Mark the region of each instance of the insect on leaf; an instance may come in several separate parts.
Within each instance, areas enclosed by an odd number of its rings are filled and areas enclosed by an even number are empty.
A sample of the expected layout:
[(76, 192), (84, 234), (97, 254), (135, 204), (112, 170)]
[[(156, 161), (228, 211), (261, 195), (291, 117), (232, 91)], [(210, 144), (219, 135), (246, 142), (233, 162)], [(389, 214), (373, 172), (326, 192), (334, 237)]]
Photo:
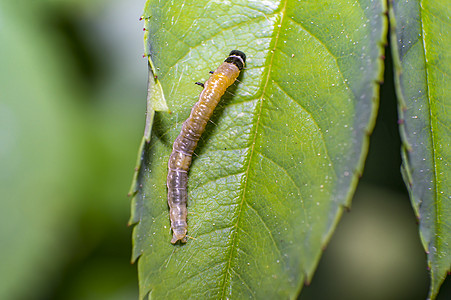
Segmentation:
[[(362, 168), (368, 145), (368, 135), (373, 127), (378, 100), (378, 82), (382, 75), (382, 57), (386, 30), (385, 1), (362, 1), (354, 3), (335, 1), (308, 2), (302, 1), (196, 1), (148, 1), (144, 12), (148, 54), (154, 65), (170, 112), (156, 112), (153, 121), (150, 142), (144, 146), (132, 211), (134, 251), (133, 260), (138, 259), (141, 298), (148, 296), (157, 299), (177, 298), (181, 295), (194, 298), (232, 299), (255, 298), (296, 298), (304, 282), (311, 279), (324, 246), (327, 242), (344, 207), (348, 206)], [(188, 178), (188, 239), (186, 244), (172, 244), (166, 184), (168, 160), (173, 144), (198, 97), (201, 90), (194, 82), (204, 82), (230, 52), (236, 48), (247, 54), (246, 67), (221, 100), (203, 134), (194, 154)]]

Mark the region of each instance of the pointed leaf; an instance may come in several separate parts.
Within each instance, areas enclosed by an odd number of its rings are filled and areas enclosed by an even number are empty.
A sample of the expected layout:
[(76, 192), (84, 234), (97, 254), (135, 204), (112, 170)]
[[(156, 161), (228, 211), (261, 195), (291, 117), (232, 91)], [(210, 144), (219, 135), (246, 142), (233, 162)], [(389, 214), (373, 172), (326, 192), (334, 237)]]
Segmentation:
[[(153, 298), (176, 298), (182, 295), (195, 298), (295, 298), (305, 281), (310, 280), (321, 253), (344, 207), (348, 205), (361, 171), (368, 144), (368, 134), (372, 130), (377, 104), (378, 82), (382, 75), (382, 57), (386, 30), (385, 1), (368, 1), (352, 3), (336, 1), (310, 2), (288, 1), (198, 1), (170, 2), (148, 1), (145, 10), (148, 54), (153, 62), (171, 113), (155, 113), (150, 142), (145, 145), (142, 165), (138, 177), (138, 190), (133, 202), (134, 242), (133, 260), (139, 258), (140, 293), (142, 298), (149, 294)], [(246, 68), (221, 101), (197, 148), (189, 174), (188, 191), (188, 233), (192, 238), (184, 245), (172, 245), (166, 194), (167, 163), (172, 145), (200, 92), (193, 82), (208, 79), (208, 71), (215, 69), (234, 48), (244, 51), (248, 57)]]
[(449, 49), (451, 45), (450, 7), (442, 1), (393, 1), (390, 11), (392, 27), (392, 50), (395, 61), (395, 69), (400, 118), (401, 122), (400, 129), (403, 142), (403, 176), (410, 193), (411, 200), (420, 222), (420, 232), (424, 247), (428, 253), (428, 262), (431, 269), (431, 281), (430, 298), (435, 297), (442, 282), (451, 268), (451, 234), (450, 169), (451, 151), (449, 147), (451, 140), (449, 133), (450, 115), (449, 109), (451, 60)]

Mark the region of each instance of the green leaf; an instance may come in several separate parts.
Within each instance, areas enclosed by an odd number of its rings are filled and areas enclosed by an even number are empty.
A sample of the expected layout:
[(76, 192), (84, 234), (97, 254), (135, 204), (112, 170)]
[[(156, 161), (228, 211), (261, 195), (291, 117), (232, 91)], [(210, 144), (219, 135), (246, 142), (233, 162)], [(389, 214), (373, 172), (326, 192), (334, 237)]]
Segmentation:
[(428, 253), (428, 261), (431, 271), (430, 298), (435, 297), (446, 275), (451, 269), (451, 234), (450, 169), (451, 151), (449, 147), (451, 140), (449, 133), (450, 116), (449, 109), (451, 58), (449, 51), (451, 44), (449, 15), (451, 15), (451, 8), (441, 1), (394, 1), (390, 9), (392, 49), (395, 62), (396, 85), (399, 102), (399, 111), (401, 122), (400, 129), (403, 142), (403, 164), (402, 168), (404, 179), (408, 188), (413, 206), (419, 219), (421, 236), (424, 247)]
[[(367, 1), (350, 4), (344, 1), (300, 2), (296, 1), (247, 1), (225, 2), (221, 1), (147, 2), (144, 15), (148, 32), (146, 43), (148, 52), (171, 113), (155, 112), (150, 141), (144, 144), (141, 167), (139, 171), (136, 194), (133, 200), (131, 224), (135, 222), (133, 260), (139, 259), (140, 296), (156, 298), (176, 298), (182, 296), (202, 298), (296, 298), (304, 281), (310, 281), (323, 248), (327, 242), (344, 207), (348, 206), (361, 172), (368, 145), (368, 135), (373, 128), (378, 100), (378, 84), (382, 76), (382, 57), (386, 34), (385, 1)], [(188, 193), (188, 233), (192, 238), (185, 244), (172, 245), (166, 194), (167, 163), (172, 145), (200, 92), (193, 82), (208, 79), (208, 71), (215, 69), (234, 48), (247, 53), (247, 67), (221, 101), (197, 148), (189, 174)], [(151, 95), (157, 102), (160, 96)]]

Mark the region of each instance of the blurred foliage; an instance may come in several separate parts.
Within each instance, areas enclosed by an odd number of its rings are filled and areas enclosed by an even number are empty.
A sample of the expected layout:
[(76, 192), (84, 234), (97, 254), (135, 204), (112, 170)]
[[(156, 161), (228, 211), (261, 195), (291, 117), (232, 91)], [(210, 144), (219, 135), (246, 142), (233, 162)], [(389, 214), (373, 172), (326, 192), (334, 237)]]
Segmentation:
[[(0, 253), (2, 260), (0, 271), (0, 299), (136, 299), (138, 290), (135, 266), (130, 265), (131, 247), (131, 231), (126, 226), (129, 215), (129, 202), (126, 197), (144, 124), (147, 71), (146, 61), (140, 57), (143, 51), (141, 25), (138, 21), (144, 1), (38, 1), (0, 1), (0, 223)], [(347, 218), (355, 218), (351, 231), (366, 222), (373, 231), (386, 222), (388, 215), (362, 199), (379, 197), (387, 205), (401, 205), (404, 212), (409, 205), (399, 173), (399, 138), (393, 109), (386, 106), (396, 105), (390, 76), (382, 87), (381, 109), (373, 137), (362, 183), (373, 186), (372, 190), (359, 186), (351, 214), (344, 214), (343, 223), (329, 245), (311, 286), (305, 288), (300, 298), (321, 299), (322, 293), (334, 286), (335, 296), (350, 299), (373, 292), (369, 287), (375, 279), (359, 276), (360, 280), (366, 280), (358, 294), (344, 294), (350, 287), (335, 280), (349, 272), (354, 260), (343, 262), (343, 248), (338, 247), (342, 238), (348, 239), (355, 233), (346, 231)], [(371, 262), (386, 261), (399, 264), (388, 259), (395, 253), (403, 253), (399, 259), (424, 262), (425, 258), (419, 239), (417, 235), (409, 237), (408, 247), (384, 240), (384, 248), (368, 256), (364, 248), (358, 252), (362, 260), (353, 269), (369, 269)], [(416, 272), (423, 272), (418, 277), (402, 275), (390, 278), (393, 268), (385, 268), (376, 278), (408, 281), (411, 290), (405, 291), (405, 284), (377, 286), (387, 294), (400, 295), (397, 299), (425, 299), (428, 283), (426, 265), (414, 265)], [(403, 216), (400, 232), (408, 234), (417, 230), (412, 211), (411, 216)], [(438, 299), (445, 299), (450, 290), (449, 278), (442, 287)], [(348, 264), (338, 266), (328, 261), (329, 257)], [(367, 240), (353, 241), (363, 247)]]
[[(2, 67), (0, 82), (0, 121), (1, 193), (2, 197), (0, 215), (1, 223), (0, 238), (2, 242), (0, 253), (4, 259), (0, 273), (0, 299), (30, 299), (67, 298), (68, 290), (74, 299), (113, 299), (112, 294), (127, 295), (116, 299), (134, 298), (137, 292), (135, 267), (130, 265), (130, 244), (129, 231), (126, 226), (129, 215), (129, 202), (126, 196), (143, 122), (137, 115), (143, 115), (144, 108), (146, 65), (140, 54), (142, 46), (138, 16), (143, 3), (136, 3), (134, 9), (128, 7), (128, 18), (118, 2), (107, 12), (103, 1), (103, 12), (98, 9), (99, 3), (53, 2), (26, 3), (19, 1), (0, 4), (0, 58)], [(121, 53), (124, 48), (111, 46), (132, 38), (130, 32), (135, 34), (134, 44)], [(114, 30), (117, 24), (108, 28), (108, 24), (115, 24), (118, 18), (126, 30)], [(91, 293), (90, 297), (86, 296), (83, 291)]]

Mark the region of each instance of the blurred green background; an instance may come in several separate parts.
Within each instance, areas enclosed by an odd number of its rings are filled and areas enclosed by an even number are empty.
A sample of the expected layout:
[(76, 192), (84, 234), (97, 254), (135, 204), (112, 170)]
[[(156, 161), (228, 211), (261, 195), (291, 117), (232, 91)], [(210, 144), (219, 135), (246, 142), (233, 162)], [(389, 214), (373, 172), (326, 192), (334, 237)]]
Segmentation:
[[(131, 229), (126, 226), (130, 209), (127, 193), (130, 185), (138, 148), (144, 129), (147, 71), (147, 60), (143, 58), (142, 23), (138, 21), (145, 1), (66, 0), (18, 1), (0, 0), (0, 256), (2, 260), (0, 271), (0, 299), (137, 299), (136, 266), (130, 264), (131, 244)], [(301, 299), (426, 299), (428, 287), (426, 258), (418, 236), (416, 221), (399, 172), (400, 148), (390, 56), (387, 52), (387, 71), (381, 93), (381, 106), (363, 177), (359, 185), (350, 214), (345, 212), (336, 232), (327, 248), (312, 282), (301, 294)], [(449, 278), (439, 298), (445, 298), (450, 289)]]
[(137, 282), (136, 267), (130, 263), (131, 249), (131, 229), (127, 227), (130, 205), (127, 196), (144, 127), (147, 72), (147, 63), (143, 56), (142, 25), (138, 20), (145, 1), (0, 1), (0, 159), (1, 163), (0, 252), (2, 261), (0, 269), (0, 299), (137, 299)]

